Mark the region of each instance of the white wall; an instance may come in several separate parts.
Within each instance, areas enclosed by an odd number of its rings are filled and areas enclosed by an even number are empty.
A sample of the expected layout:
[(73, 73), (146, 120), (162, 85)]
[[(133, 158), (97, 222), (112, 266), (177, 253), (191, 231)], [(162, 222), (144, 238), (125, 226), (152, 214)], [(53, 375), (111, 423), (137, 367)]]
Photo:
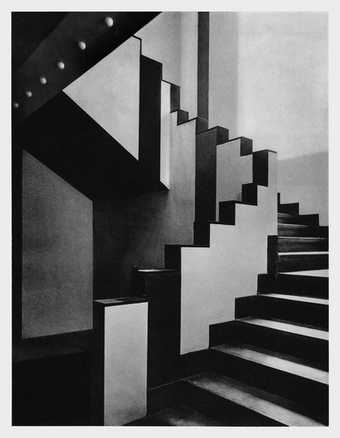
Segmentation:
[[(269, 153), (269, 187), (259, 187), (258, 198), (258, 206), (237, 205), (235, 226), (214, 224), (210, 225), (210, 248), (181, 248), (181, 255), (182, 282), (181, 289), (181, 354), (207, 348), (209, 344), (209, 325), (234, 319), (235, 297), (255, 294), (257, 285), (257, 275), (267, 271), (267, 235), (277, 234), (277, 184), (276, 180), (277, 172), (277, 161), (275, 153)], [(228, 182), (229, 172), (219, 175)], [(239, 165), (241, 170), (242, 166), (239, 159), (235, 163), (235, 167)], [(239, 197), (242, 187), (240, 182), (237, 196)], [(224, 147), (228, 148), (231, 144), (227, 143)]]
[(160, 153), (160, 181), (168, 188), (170, 188), (170, 161), (171, 139), (171, 121), (170, 106), (171, 96), (170, 98), (171, 90), (171, 86), (169, 83), (162, 81), (161, 84), (161, 130)]
[(117, 425), (122, 425), (146, 416), (147, 376), (147, 331), (148, 303), (137, 303), (104, 307), (104, 314), (104, 425), (108, 426)]
[[(120, 46), (95, 65), (63, 90), (74, 101), (104, 129), (137, 159), (139, 155), (139, 111), (140, 71), (140, 41), (135, 38), (130, 38)], [(93, 145), (95, 149), (99, 145)]]
[(198, 16), (197, 12), (163, 12), (141, 29), (136, 35), (142, 39), (142, 54), (163, 64), (163, 79), (181, 87), (181, 108), (189, 112), (191, 118), (197, 116), (197, 36)]
[[(210, 34), (210, 103), (209, 114), (211, 126), (221, 124), (230, 129), (231, 137), (242, 135), (254, 139), (255, 149), (270, 148), (278, 151), (279, 167), (279, 189), (282, 195), (282, 202), (299, 201), (303, 211), (311, 213), (320, 213), (322, 222), (327, 222), (327, 150), (328, 146), (327, 109), (328, 104), (327, 87), (328, 62), (327, 55), (327, 15), (323, 13), (300, 12), (288, 13), (218, 13), (211, 13)], [(286, 173), (288, 164), (290, 168), (289, 185)], [(323, 158), (318, 168), (318, 158), (322, 152)], [(312, 169), (317, 169), (316, 173), (312, 175)]]

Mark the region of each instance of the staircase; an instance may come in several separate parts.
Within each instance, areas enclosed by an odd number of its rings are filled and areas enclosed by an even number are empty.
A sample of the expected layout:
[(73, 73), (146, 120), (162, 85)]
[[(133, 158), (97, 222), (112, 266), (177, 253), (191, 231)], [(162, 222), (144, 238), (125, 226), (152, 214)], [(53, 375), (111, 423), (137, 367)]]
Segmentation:
[(268, 273), (258, 275), (258, 295), (237, 298), (235, 304), (235, 320), (210, 326), (210, 347), (202, 361), (202, 372), (150, 391), (149, 400), (159, 399), (159, 393), (164, 395), (161, 403), (150, 402), (149, 416), (130, 425), (199, 426), (318, 426), (328, 425), (328, 228), (319, 226), (318, 215), (299, 215), (299, 204), (278, 204), (278, 236), (271, 236), (268, 240)]
[[(228, 130), (220, 126), (208, 129), (207, 121), (198, 117), (190, 120), (188, 112), (181, 109), (179, 87), (171, 83), (171, 112), (177, 112), (177, 125), (195, 124), (195, 176), (193, 245), (165, 244), (164, 268), (136, 268), (131, 294), (146, 296), (149, 302), (148, 353), (148, 416), (128, 425), (201, 426), (320, 426), (328, 424), (328, 228), (319, 226), (318, 215), (299, 215), (299, 204), (278, 204), (278, 234), (268, 238), (268, 273), (258, 275), (258, 294), (235, 298), (235, 320), (210, 326), (210, 347), (206, 350), (180, 357), (181, 309), (181, 260), (183, 247), (199, 251), (209, 249), (212, 231), (216, 226), (228, 228), (259, 206), (258, 199), (269, 186), (269, 163), (273, 151), (267, 150), (253, 152), (251, 140), (240, 136), (240, 156), (251, 156), (253, 176), (252, 181), (242, 186), (241, 200), (219, 202), (216, 191), (217, 169), (217, 145), (221, 149), (237, 139), (229, 140)], [(139, 161), (129, 155), (120, 143), (64, 93), (58, 95), (29, 118), (18, 136), (28, 150), (77, 188), (92, 198), (111, 194), (112, 189), (125, 194), (164, 190), (160, 176), (160, 107), (162, 64), (140, 54)], [(95, 155), (93, 145), (101, 145)], [(218, 218), (216, 222), (216, 206), (218, 202)]]

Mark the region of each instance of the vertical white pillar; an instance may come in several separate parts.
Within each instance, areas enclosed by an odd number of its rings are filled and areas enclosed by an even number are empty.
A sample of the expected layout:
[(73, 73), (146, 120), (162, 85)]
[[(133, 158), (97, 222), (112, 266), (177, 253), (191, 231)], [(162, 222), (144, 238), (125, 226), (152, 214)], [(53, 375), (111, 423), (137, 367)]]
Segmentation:
[(163, 184), (168, 188), (170, 188), (170, 165), (171, 131), (171, 125), (170, 102), (170, 84), (163, 81), (161, 83), (161, 133), (160, 168), (160, 179)]
[(118, 298), (112, 299), (95, 300), (94, 304), (96, 337), (96, 350), (94, 375), (96, 384), (94, 401), (95, 423), (107, 426), (123, 425), (146, 415), (147, 369), (147, 325), (148, 305), (146, 301), (138, 298)]

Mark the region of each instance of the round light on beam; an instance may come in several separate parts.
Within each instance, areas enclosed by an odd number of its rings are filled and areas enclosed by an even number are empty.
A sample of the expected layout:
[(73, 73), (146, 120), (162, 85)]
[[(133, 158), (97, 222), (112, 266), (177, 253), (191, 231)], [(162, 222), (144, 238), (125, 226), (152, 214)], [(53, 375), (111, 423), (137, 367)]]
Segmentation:
[(43, 76), (41, 76), (40, 79), (40, 83), (43, 85), (47, 84), (47, 78)]
[(114, 21), (112, 17), (108, 16), (106, 17), (105, 18), (105, 23), (107, 26), (108, 27), (112, 27), (114, 25)]
[(26, 90), (25, 93), (28, 98), (31, 98), (32, 96), (33, 95), (31, 90)]
[(64, 62), (62, 61), (58, 61), (57, 65), (60, 70), (64, 70), (65, 66)]
[(19, 103), (18, 102), (14, 102), (13, 105), (15, 109), (18, 109), (19, 107)]
[(87, 46), (86, 47), (86, 42), (84, 41), (80, 41), (78, 42), (78, 46), (81, 50), (85, 50)]

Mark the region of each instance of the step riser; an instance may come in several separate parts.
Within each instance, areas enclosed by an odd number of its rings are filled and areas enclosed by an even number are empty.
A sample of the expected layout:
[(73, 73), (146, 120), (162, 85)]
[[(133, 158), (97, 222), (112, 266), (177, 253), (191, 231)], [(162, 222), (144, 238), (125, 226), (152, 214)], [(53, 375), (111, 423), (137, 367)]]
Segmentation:
[(194, 225), (194, 244), (197, 245), (209, 245), (210, 243), (210, 226), (208, 222), (195, 222)]
[(297, 238), (282, 238), (278, 237), (278, 252), (291, 252), (298, 251), (302, 252), (313, 251), (328, 251), (328, 239), (316, 239), (318, 238), (305, 239), (305, 240)]
[(177, 124), (183, 123), (187, 121), (188, 121), (189, 117), (189, 113), (186, 111), (179, 109), (177, 112)]
[(259, 326), (253, 324), (249, 324), (237, 321), (233, 321), (228, 323), (214, 325), (210, 326), (210, 345), (219, 345), (225, 343), (239, 342), (265, 348), (277, 352), (291, 355), (309, 361), (310, 365), (326, 370), (328, 367), (328, 341), (303, 336)]
[(185, 392), (185, 397), (186, 403), (198, 410), (222, 422), (221, 425), (236, 426), (281, 426), (282, 424), (268, 418), (249, 409), (243, 407), (237, 404), (227, 400), (215, 394), (188, 383)]
[[(181, 282), (180, 275), (174, 272), (152, 273), (147, 273), (136, 270), (133, 273), (133, 278), (132, 289), (135, 295), (148, 299), (148, 364), (147, 382), (148, 388), (162, 384), (172, 379), (180, 353), (180, 286)], [(162, 292), (161, 296), (159, 293), (160, 289)]]
[(268, 318), (285, 320), (293, 323), (310, 324), (317, 328), (328, 329), (328, 306), (314, 303), (310, 303), (267, 297), (263, 295), (237, 298), (235, 304), (235, 312), (236, 318), (240, 318), (248, 316), (254, 316), (268, 319)]
[(299, 216), (287, 215), (284, 213), (279, 213), (278, 216), (278, 222), (280, 223), (293, 224), (300, 224), (314, 226), (318, 226), (319, 224), (319, 219), (318, 215), (301, 215)]
[(221, 352), (212, 350), (212, 360), (215, 365), (217, 372), (226, 373), (230, 377), (237, 379), (249, 385), (256, 385), (256, 387), (289, 399), (297, 403), (301, 406), (299, 413), (309, 416), (316, 420), (324, 423), (328, 423), (328, 385), (323, 384), (256, 363)]
[(164, 250), (164, 266), (168, 269), (182, 270), (181, 269), (181, 248), (180, 246), (172, 245), (165, 245)]
[(222, 201), (219, 205), (219, 221), (225, 223), (225, 224), (234, 225), (236, 224), (236, 213), (237, 203), (222, 203)]
[(328, 278), (324, 277), (314, 277), (297, 275), (279, 274), (276, 279), (273, 275), (261, 274), (258, 277), (258, 293), (274, 293), (272, 292), (280, 293), (316, 297), (328, 299)]
[(328, 237), (328, 230), (321, 227), (295, 227), (289, 224), (278, 224), (278, 235), (280, 236), (295, 237)]
[(175, 406), (180, 404), (182, 400), (182, 395), (185, 389), (185, 386), (183, 382), (179, 381), (179, 382), (162, 385), (148, 390), (147, 395), (147, 415), (152, 415), (159, 411), (170, 407)]
[(299, 213), (299, 203), (290, 203), (286, 204), (280, 204), (278, 207), (278, 212), (281, 213), (286, 213), (294, 215), (298, 215)]
[(301, 271), (306, 270), (315, 270), (328, 269), (328, 254), (317, 255), (315, 254), (310, 254), (306, 255), (280, 255), (278, 262), (278, 271), (281, 272)]

